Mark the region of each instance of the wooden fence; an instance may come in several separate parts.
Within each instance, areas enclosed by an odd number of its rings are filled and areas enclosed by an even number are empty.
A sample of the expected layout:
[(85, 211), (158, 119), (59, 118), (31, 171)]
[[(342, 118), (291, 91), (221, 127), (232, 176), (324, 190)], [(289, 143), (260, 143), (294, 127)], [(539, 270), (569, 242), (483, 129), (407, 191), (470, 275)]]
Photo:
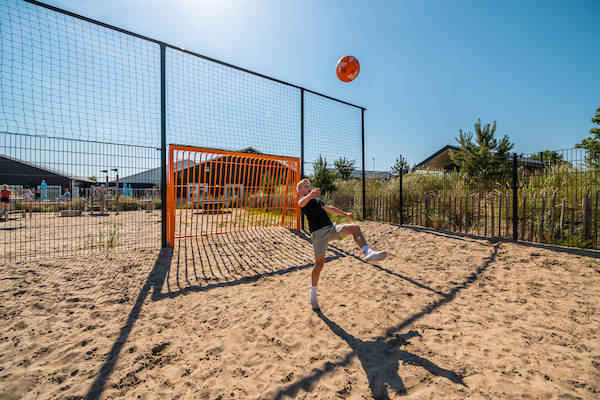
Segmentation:
[[(600, 190), (583, 192), (575, 189), (571, 195), (566, 196), (541, 190), (528, 190), (518, 189), (515, 220), (514, 215), (512, 190), (502, 191), (480, 192), (467, 194), (452, 192), (404, 192), (401, 199), (400, 193), (392, 194), (367, 194), (365, 205), (366, 213), (362, 218), (367, 220), (427, 227), (441, 230), (465, 233), (489, 237), (509, 239), (513, 239), (513, 228), (516, 223), (517, 236), (518, 240), (584, 248), (599, 249), (598, 224), (598, 209), (600, 197)], [(357, 195), (353, 196), (345, 196), (332, 194), (326, 200), (345, 210), (354, 210), (356, 215), (361, 215), (361, 197)]]

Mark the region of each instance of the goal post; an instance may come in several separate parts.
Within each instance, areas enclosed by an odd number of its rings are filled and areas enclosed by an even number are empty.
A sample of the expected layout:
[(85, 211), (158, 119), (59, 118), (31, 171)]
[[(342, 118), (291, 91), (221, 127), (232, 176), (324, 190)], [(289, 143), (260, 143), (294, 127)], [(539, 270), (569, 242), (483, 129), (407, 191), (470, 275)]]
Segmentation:
[(173, 247), (176, 239), (203, 236), (271, 226), (281, 226), (300, 230), (300, 215), (295, 187), (300, 178), (300, 158), (260, 154), (252, 150), (238, 152), (177, 145), (169, 145), (167, 192), (167, 235), (169, 246)]

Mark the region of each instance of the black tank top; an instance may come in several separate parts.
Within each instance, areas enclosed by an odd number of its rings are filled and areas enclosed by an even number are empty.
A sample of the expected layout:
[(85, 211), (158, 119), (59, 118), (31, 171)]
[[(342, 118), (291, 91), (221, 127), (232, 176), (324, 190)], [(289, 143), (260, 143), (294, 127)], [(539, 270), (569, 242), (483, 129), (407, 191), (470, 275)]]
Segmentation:
[(324, 227), (332, 225), (332, 224), (326, 212), (323, 208), (324, 203), (320, 200), (315, 199), (311, 199), (302, 209), (308, 220), (309, 224), (309, 231), (312, 233)]

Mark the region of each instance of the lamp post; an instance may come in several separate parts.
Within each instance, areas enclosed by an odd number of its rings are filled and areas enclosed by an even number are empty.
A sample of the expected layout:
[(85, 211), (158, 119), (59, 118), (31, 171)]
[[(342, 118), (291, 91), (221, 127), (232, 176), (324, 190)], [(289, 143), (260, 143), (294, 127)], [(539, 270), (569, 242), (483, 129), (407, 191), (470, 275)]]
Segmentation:
[(109, 173), (108, 169), (104, 170), (101, 170), (101, 172), (106, 174), (106, 180), (105, 178), (106, 184), (105, 189), (101, 191), (102, 195), (102, 199), (101, 204), (102, 213), (106, 213), (108, 212), (108, 208), (106, 206), (106, 200), (105, 196), (108, 194), (109, 180), (108, 173)]
[(105, 178), (106, 183), (106, 187), (108, 187), (109, 178), (108, 175), (108, 169), (106, 170), (101, 170), (101, 174), (102, 173), (106, 174), (106, 180)]
[(119, 181), (118, 168), (113, 168), (112, 171), (114, 171), (116, 174), (116, 184), (115, 188), (116, 200), (116, 215), (120, 214), (119, 213)]

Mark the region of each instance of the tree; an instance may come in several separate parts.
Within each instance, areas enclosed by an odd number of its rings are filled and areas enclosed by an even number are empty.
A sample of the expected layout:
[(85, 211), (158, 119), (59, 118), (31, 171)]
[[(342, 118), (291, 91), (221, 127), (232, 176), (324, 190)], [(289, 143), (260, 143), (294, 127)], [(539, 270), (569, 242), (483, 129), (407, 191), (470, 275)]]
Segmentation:
[(314, 172), (311, 178), (313, 188), (319, 188), (323, 194), (334, 191), (338, 188), (334, 185), (335, 173), (327, 168), (327, 161), (320, 154), (319, 157), (314, 164)]
[(543, 151), (538, 154), (533, 154), (531, 157), (532, 159), (541, 161), (547, 164), (551, 164), (551, 165), (564, 163), (564, 158), (563, 154), (557, 153), (559, 152), (548, 150)]
[(499, 142), (494, 136), (496, 129), (496, 120), (490, 127), (490, 124), (482, 126), (480, 118), (474, 125), (476, 138), (474, 143), (472, 132), (464, 132), (459, 129), (459, 135), (456, 139), (460, 149), (456, 152), (450, 150), (449, 154), (451, 159), (459, 168), (462, 171), (473, 177), (485, 179), (495, 179), (508, 176), (512, 168), (508, 162), (510, 150), (514, 147), (506, 134)]
[[(583, 139), (581, 143), (575, 144), (575, 147), (585, 149), (586, 153), (586, 163), (589, 167), (593, 168), (597, 168), (600, 163), (600, 127), (593, 127), (589, 130), (592, 135), (593, 136)], [(595, 114), (592, 118), (591, 121), (596, 124), (600, 125), (600, 108), (597, 108)]]
[(399, 174), (403, 173), (401, 174), (406, 174), (409, 172), (410, 168), (408, 163), (406, 159), (401, 154), (396, 160), (394, 165), (392, 166), (391, 170), (391, 174), (396, 177), (401, 175)]
[(338, 177), (344, 180), (350, 179), (352, 173), (356, 168), (354, 160), (349, 160), (344, 157), (334, 161), (334, 164)]

